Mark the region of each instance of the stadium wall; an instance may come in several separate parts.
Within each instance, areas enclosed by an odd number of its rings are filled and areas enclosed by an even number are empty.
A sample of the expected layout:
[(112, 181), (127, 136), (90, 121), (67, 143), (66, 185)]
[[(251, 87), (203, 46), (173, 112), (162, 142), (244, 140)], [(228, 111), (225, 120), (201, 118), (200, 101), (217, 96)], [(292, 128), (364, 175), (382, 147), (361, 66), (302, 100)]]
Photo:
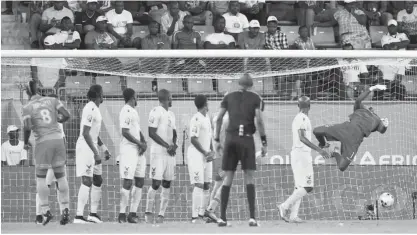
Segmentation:
[[(381, 208), (379, 215), (381, 219), (412, 219), (412, 204), (411, 193), (417, 191), (417, 168), (413, 166), (352, 166), (345, 172), (338, 171), (335, 166), (315, 166), (314, 182), (315, 186), (314, 191), (304, 198), (301, 206), (300, 217), (309, 220), (356, 220), (359, 215), (364, 215), (364, 205), (373, 203), (382, 192), (390, 192), (396, 199), (395, 205), (390, 209)], [(36, 185), (34, 167), (2, 167), (1, 172), (2, 189), (1, 205), (1, 222), (33, 222), (35, 218), (35, 207)], [(289, 165), (263, 165), (258, 167), (256, 178), (256, 199), (257, 209), (256, 216), (262, 220), (277, 220), (279, 215), (275, 205), (284, 201), (293, 190), (293, 176)], [(166, 220), (180, 220), (185, 221), (191, 219), (191, 208), (192, 188), (189, 182), (188, 168), (184, 166), (176, 166), (176, 179), (173, 181), (169, 204), (166, 214)], [(116, 221), (119, 209), (119, 195), (121, 183), (119, 178), (118, 167), (108, 165), (103, 167), (103, 195), (99, 212), (104, 221)], [(238, 170), (232, 189), (228, 210), (229, 219), (237, 220), (247, 220), (248, 214), (245, 189), (242, 172)], [(78, 190), (81, 181), (75, 177), (75, 166), (70, 166), (67, 170), (69, 175), (70, 189), (70, 213), (75, 214)], [(141, 218), (145, 209), (146, 194), (151, 181), (147, 177), (142, 195), (142, 201), (138, 210)], [(57, 217), (59, 212), (54, 190), (51, 190), (52, 211)], [(158, 192), (155, 205), (158, 212), (160, 200)]]

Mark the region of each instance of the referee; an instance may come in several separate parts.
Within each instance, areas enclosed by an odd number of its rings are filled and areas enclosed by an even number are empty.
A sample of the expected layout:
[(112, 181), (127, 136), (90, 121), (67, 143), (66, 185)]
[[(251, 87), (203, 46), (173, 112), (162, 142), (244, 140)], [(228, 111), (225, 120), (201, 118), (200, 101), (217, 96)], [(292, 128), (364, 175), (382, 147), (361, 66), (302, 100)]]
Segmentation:
[(255, 216), (255, 198), (254, 173), (256, 169), (256, 159), (255, 146), (253, 136), (256, 130), (255, 121), (255, 116), (262, 143), (262, 156), (265, 156), (267, 144), (263, 119), (262, 118), (263, 102), (260, 96), (249, 89), (253, 86), (253, 80), (249, 74), (245, 74), (239, 79), (240, 90), (227, 94), (221, 103), (221, 108), (217, 118), (217, 123), (215, 135), (216, 150), (220, 147), (219, 140), (219, 136), (224, 115), (227, 111), (229, 115), (229, 125), (226, 131), (226, 135), (223, 152), (223, 156), (222, 169), (226, 172), (221, 191), (221, 215), (217, 225), (220, 227), (228, 226), (226, 218), (226, 211), (231, 187), (235, 172), (239, 161), (244, 172), (244, 177), (246, 185), (250, 215), (249, 226), (258, 226)]

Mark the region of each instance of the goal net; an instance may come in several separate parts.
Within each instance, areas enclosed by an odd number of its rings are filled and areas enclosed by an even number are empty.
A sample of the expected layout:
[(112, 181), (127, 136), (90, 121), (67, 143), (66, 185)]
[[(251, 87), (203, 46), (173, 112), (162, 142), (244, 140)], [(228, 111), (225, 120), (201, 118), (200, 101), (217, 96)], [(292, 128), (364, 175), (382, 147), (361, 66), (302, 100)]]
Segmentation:
[[(68, 157), (68, 177), (70, 185), (70, 211), (75, 212), (80, 179), (75, 176), (75, 144), (79, 135), (81, 111), (87, 102), (86, 93), (91, 84), (103, 85), (105, 101), (100, 105), (103, 122), (100, 136), (111, 152), (113, 158), (103, 164), (103, 194), (99, 211), (104, 221), (115, 221), (118, 215), (121, 183), (116, 158), (119, 152), (120, 131), (118, 117), (124, 102), (121, 91), (127, 87), (133, 88), (138, 94), (138, 111), (141, 121), (141, 128), (147, 139), (147, 121), (150, 110), (157, 105), (156, 90), (168, 89), (173, 95), (172, 110), (176, 116), (179, 150), (176, 157), (176, 178), (173, 182), (168, 209), (165, 215), (167, 220), (188, 220), (191, 216), (191, 187), (187, 165), (187, 149), (190, 144), (188, 125), (192, 116), (196, 111), (193, 100), (196, 94), (206, 94), (209, 100), (210, 115), (217, 112), (225, 92), (238, 89), (237, 80), (243, 73), (250, 73), (254, 80), (253, 90), (261, 95), (265, 101), (264, 115), (269, 145), (267, 157), (257, 159), (258, 167), (256, 175), (256, 216), (262, 220), (278, 219), (277, 204), (281, 203), (292, 193), (294, 186), (289, 157), (292, 145), (291, 123), (298, 111), (295, 99), (301, 95), (306, 95), (313, 99), (309, 116), (313, 126), (345, 122), (353, 109), (353, 101), (362, 92), (374, 84), (387, 84), (388, 90), (384, 92), (374, 93), (364, 102), (368, 106), (372, 106), (378, 115), (390, 119), (390, 127), (384, 135), (374, 133), (362, 143), (353, 163), (345, 172), (340, 172), (332, 161), (326, 161), (313, 150), (312, 154), (314, 167), (314, 191), (304, 198), (300, 208), (300, 217), (309, 220), (352, 220), (364, 215), (366, 205), (375, 204), (376, 199), (385, 191), (395, 196), (395, 205), (390, 208), (379, 208), (378, 217), (382, 219), (411, 219), (413, 215), (413, 202), (412, 193), (417, 190), (417, 59), (414, 52), (398, 51), (278, 51), (98, 51), (87, 53), (83, 51), (48, 51), (2, 52), (1, 71), (1, 117), (2, 143), (8, 141), (7, 127), (12, 124), (22, 128), (21, 108), (27, 103), (25, 84), (32, 79), (39, 80), (41, 95), (56, 94), (71, 113), (71, 119), (64, 124)], [(2, 222), (29, 222), (34, 219), (36, 187), (32, 149), (23, 166), (3, 166), (1, 170), (2, 188)], [(248, 213), (243, 175), (239, 168), (233, 185), (227, 214), (234, 220), (247, 220)], [(145, 209), (146, 192), (151, 183), (147, 172), (142, 199), (138, 212), (141, 217)], [(52, 210), (58, 214), (55, 190), (51, 189)], [(2, 151), (2, 161), (13, 154)], [(159, 193), (156, 198), (155, 211), (159, 212)], [(260, 141), (256, 135), (256, 145), (259, 151)], [(145, 154), (149, 165), (149, 149)]]

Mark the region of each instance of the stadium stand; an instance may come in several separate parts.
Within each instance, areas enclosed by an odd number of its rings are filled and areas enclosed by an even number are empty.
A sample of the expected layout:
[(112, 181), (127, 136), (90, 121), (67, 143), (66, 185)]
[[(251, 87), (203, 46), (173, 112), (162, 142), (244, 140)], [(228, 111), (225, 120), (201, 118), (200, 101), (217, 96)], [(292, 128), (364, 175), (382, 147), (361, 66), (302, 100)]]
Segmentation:
[(373, 47), (378, 48), (382, 48), (381, 41), (382, 36), (388, 32), (387, 27), (383, 26), (370, 26), (369, 30), (371, 38), (372, 44)]
[(299, 32), (299, 26), (281, 26), (281, 32), (285, 33), (285, 34), (287, 37), (288, 43), (289, 45), (293, 45), (295, 40), (299, 37), (298, 30)]
[(121, 91), (120, 77), (116, 76), (97, 76), (96, 79), (96, 84), (98, 84), (102, 86), (103, 87), (103, 91), (106, 96), (119, 96), (122, 90)]
[(211, 80), (205, 79), (189, 79), (188, 82), (188, 89), (189, 93), (194, 94), (204, 94), (209, 95), (214, 93), (213, 84)]
[(154, 78), (141, 78), (131, 77), (127, 77), (126, 79), (127, 87), (133, 88), (137, 93), (142, 94), (150, 94), (155, 93), (152, 83), (154, 80)]
[(333, 27), (318, 27), (316, 30), (316, 34), (311, 37), (315, 44), (316, 48), (335, 48), (340, 47), (340, 43), (336, 43), (334, 36), (334, 31)]
[(173, 95), (183, 95), (186, 93), (183, 88), (183, 81), (182, 79), (172, 78), (173, 79), (169, 78), (170, 79), (163, 78), (159, 79), (158, 77), (158, 90), (165, 89), (172, 91)]

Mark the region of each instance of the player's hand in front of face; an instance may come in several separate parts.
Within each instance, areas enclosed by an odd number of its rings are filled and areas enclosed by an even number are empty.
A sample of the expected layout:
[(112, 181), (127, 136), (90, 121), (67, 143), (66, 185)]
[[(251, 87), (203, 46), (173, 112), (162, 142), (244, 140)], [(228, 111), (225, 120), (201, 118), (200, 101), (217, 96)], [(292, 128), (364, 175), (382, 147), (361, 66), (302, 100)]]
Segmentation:
[(213, 151), (209, 151), (211, 152), (206, 152), (205, 156), (206, 158), (206, 162), (210, 162), (214, 160), (215, 154), (215, 152)]
[(94, 153), (95, 166), (96, 165), (97, 165), (101, 164), (102, 160), (101, 156), (99, 154), (96, 150)]
[(105, 158), (106, 161), (110, 159), (111, 155), (109, 151), (107, 150), (104, 152)]

